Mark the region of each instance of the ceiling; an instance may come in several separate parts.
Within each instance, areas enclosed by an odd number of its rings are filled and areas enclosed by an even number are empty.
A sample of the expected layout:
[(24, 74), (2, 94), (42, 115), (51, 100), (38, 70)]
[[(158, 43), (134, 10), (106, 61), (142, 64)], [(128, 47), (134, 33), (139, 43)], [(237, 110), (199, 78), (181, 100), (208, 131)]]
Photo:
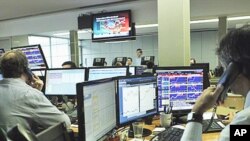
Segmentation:
[[(95, 9), (95, 7), (104, 5), (109, 4), (116, 4), (123, 5), (123, 3), (131, 2), (136, 1), (155, 1), (157, 6), (157, 0), (39, 0), (22, 0), (21, 2), (18, 0), (0, 0), (0, 22), (3, 21), (15, 19), (20, 19), (26, 17), (48, 14), (59, 12), (75, 10), (79, 9), (90, 8)], [(209, 19), (216, 18), (222, 16), (226, 16), (230, 17), (235, 16), (250, 15), (250, 0), (190, 0), (190, 12), (191, 20)], [(214, 29), (218, 27), (217, 23), (205, 23), (201, 24), (191, 24), (191, 29)], [(229, 28), (234, 27), (238, 24), (246, 23), (250, 21), (250, 19), (246, 20), (232, 21), (228, 22)], [(157, 28), (153, 27), (155, 28), (149, 29), (138, 29), (137, 32), (142, 33), (157, 32)], [(57, 32), (58, 34), (59, 30), (55, 32), (43, 33), (37, 33), (40, 35), (52, 35)], [(137, 9), (142, 11), (148, 9), (144, 7), (141, 7)], [(155, 10), (157, 14), (157, 9), (155, 9)], [(59, 32), (64, 32), (63, 30)], [(157, 21), (154, 22), (157, 23)]]

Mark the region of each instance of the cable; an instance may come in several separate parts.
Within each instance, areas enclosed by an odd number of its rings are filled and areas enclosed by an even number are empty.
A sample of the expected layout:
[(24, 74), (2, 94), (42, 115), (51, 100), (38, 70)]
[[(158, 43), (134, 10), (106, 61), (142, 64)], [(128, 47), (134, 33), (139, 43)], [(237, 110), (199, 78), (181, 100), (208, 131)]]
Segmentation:
[(216, 113), (217, 107), (216, 105), (213, 109), (213, 113), (208, 125), (207, 126), (205, 129), (204, 131), (203, 129), (203, 132), (207, 132), (208, 130), (211, 126), (211, 124), (212, 124)]

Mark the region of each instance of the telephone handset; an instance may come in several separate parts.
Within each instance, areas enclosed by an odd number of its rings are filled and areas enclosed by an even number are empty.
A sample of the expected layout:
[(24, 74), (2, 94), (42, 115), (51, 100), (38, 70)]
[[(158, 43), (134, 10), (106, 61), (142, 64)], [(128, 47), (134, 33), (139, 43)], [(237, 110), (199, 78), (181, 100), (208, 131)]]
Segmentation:
[(27, 67), (25, 68), (25, 72), (28, 78), (29, 84), (31, 82), (33, 78), (33, 74), (31, 70)]
[(224, 72), (220, 78), (218, 82), (218, 84), (222, 85), (224, 88), (220, 95), (219, 96), (217, 102), (222, 101), (224, 101), (227, 95), (227, 94), (229, 87), (240, 73), (241, 73), (242, 69), (239, 64), (235, 63), (236, 62), (233, 62), (229, 63), (229, 64)]

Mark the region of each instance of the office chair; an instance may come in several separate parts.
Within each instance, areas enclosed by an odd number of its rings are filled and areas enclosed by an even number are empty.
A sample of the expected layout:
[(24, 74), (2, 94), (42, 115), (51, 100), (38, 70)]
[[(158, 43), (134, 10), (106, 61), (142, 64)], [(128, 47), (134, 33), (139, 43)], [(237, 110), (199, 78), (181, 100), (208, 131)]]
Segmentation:
[(36, 136), (38, 140), (39, 141), (72, 141), (71, 138), (70, 138), (64, 122), (57, 124), (46, 129), (36, 135)]
[(0, 129), (0, 141), (7, 141), (8, 139), (8, 138), (5, 131), (1, 128)]
[(17, 125), (10, 129), (7, 133), (8, 138), (12, 140), (13, 141), (38, 141), (33, 132), (31, 131), (26, 130), (21, 124), (17, 124)]

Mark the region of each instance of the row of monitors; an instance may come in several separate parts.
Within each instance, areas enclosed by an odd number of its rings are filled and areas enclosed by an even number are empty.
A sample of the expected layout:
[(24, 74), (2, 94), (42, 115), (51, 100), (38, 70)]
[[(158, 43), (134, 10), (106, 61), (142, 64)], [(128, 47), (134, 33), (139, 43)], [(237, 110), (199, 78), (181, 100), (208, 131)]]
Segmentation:
[(166, 106), (171, 106), (174, 115), (183, 114), (187, 114), (192, 108), (197, 99), (205, 88), (203, 80), (205, 74), (203, 68), (191, 67), (167, 67), (162, 68), (156, 68), (157, 76), (138, 76), (116, 77), (115, 78), (98, 80), (79, 83), (77, 85), (78, 118), (79, 137), (82, 141), (93, 140), (97, 140), (116, 127), (120, 127), (128, 125), (137, 120), (152, 116), (164, 110)]

